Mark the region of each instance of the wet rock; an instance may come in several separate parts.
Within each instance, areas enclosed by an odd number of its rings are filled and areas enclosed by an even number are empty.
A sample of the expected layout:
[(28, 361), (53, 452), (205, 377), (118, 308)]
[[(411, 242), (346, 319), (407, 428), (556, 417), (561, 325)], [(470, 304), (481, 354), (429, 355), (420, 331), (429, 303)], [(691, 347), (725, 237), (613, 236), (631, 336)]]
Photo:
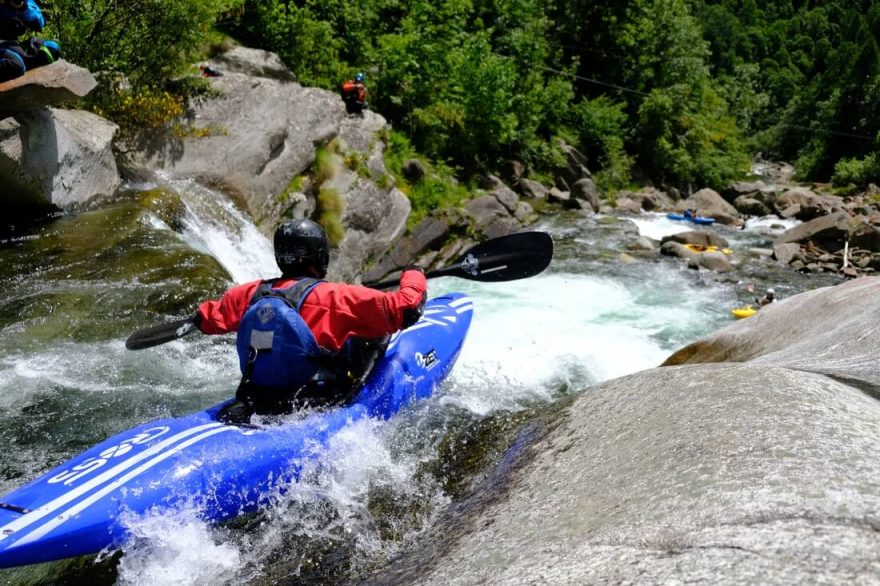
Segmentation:
[(445, 221), (432, 217), (427, 217), (422, 220), (412, 231), (399, 239), (388, 253), (383, 255), (365, 275), (363, 280), (367, 282), (381, 279), (393, 271), (398, 270), (413, 262), (417, 258), (429, 249), (442, 245), (449, 235), (449, 227)]
[(715, 246), (721, 248), (725, 248), (729, 246), (729, 242), (722, 236), (716, 232), (707, 230), (692, 230), (694, 231), (682, 232), (662, 237), (661, 244), (669, 241), (676, 242), (683, 244), (693, 244), (706, 247), (709, 246)]
[(734, 202), (734, 206), (740, 214), (762, 217), (772, 214), (770, 208), (760, 201), (752, 197), (746, 196), (739, 196)]
[(547, 200), (553, 203), (560, 204), (568, 207), (569, 203), (571, 200), (571, 196), (570, 192), (566, 191), (561, 191), (555, 186), (549, 189), (547, 196)]
[[(421, 540), (421, 545), (367, 582), (371, 584), (526, 584), (675, 583), (696, 579), (708, 583), (843, 583), (857, 576), (876, 579), (875, 554), (880, 544), (876, 512), (880, 506), (876, 438), (880, 432), (880, 403), (842, 380), (769, 363), (703, 364), (653, 369), (597, 385), (558, 407), (538, 433), (525, 426), (493, 473)], [(758, 321), (765, 310), (741, 323)]]

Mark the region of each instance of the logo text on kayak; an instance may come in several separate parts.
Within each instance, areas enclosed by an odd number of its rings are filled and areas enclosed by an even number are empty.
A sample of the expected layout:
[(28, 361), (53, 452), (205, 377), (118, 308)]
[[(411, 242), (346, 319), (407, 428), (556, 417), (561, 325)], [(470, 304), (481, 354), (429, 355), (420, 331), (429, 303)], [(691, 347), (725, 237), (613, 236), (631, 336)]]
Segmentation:
[(421, 367), (427, 370), (429, 370), (438, 364), (438, 360), (435, 349), (431, 349), (430, 351), (424, 354), (417, 352), (415, 354), (416, 363)]
[(104, 466), (110, 459), (119, 457), (129, 452), (134, 445), (143, 444), (168, 432), (170, 428), (166, 426), (159, 426), (142, 431), (130, 438), (124, 440), (118, 444), (106, 448), (96, 457), (91, 457), (67, 470), (63, 471), (49, 479), (47, 483), (55, 483), (62, 482), (66, 485), (70, 485), (78, 479)]

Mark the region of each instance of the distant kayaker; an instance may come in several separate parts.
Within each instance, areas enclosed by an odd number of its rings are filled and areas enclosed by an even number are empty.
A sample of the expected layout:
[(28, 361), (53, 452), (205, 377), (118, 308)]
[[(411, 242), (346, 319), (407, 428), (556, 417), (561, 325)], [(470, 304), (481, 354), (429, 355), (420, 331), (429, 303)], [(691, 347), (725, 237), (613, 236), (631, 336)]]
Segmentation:
[(20, 40), (21, 36), (29, 32), (41, 32), (46, 24), (41, 10), (34, 0), (0, 0), (0, 83), (14, 79), (35, 68), (53, 63), (60, 58), (60, 46), (57, 41), (44, 39), (33, 36), (25, 40)]
[(767, 305), (776, 301), (775, 292), (774, 288), (768, 288), (764, 297), (759, 299), (756, 296), (755, 300), (758, 305), (763, 307), (763, 306)]
[(360, 386), (378, 356), (384, 352), (388, 335), (414, 324), (421, 317), (427, 296), (427, 284), (423, 269), (410, 266), (401, 273), (399, 291), (388, 293), (361, 286), (323, 281), (329, 265), (329, 247), (326, 234), (321, 226), (308, 219), (284, 221), (274, 234), (275, 259), (282, 274), (278, 279), (252, 282), (230, 288), (219, 300), (206, 301), (200, 305), (195, 321), (200, 330), (208, 335), (238, 331), (237, 347), (242, 376), (236, 395), (239, 411), (263, 413), (285, 413), (300, 405), (344, 401)]

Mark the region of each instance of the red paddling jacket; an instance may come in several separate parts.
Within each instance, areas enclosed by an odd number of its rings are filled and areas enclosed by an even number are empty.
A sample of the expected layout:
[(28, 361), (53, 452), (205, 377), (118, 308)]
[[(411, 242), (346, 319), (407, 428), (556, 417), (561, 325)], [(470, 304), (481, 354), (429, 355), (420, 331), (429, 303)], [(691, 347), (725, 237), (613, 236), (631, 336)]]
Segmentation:
[[(322, 282), (315, 287), (302, 304), (300, 315), (309, 327), (320, 346), (334, 353), (339, 351), (350, 337), (379, 338), (407, 327), (408, 315), (416, 315), (426, 296), (427, 284), (424, 274), (418, 270), (406, 270), (401, 274), (399, 291), (387, 293), (361, 286), (342, 283)], [(220, 334), (238, 331), (239, 325), (261, 280), (232, 287), (220, 299), (205, 301), (199, 307), (198, 312), (201, 318), (200, 329), (205, 334)], [(273, 287), (280, 289), (288, 287), (295, 283), (295, 279), (279, 279)]]

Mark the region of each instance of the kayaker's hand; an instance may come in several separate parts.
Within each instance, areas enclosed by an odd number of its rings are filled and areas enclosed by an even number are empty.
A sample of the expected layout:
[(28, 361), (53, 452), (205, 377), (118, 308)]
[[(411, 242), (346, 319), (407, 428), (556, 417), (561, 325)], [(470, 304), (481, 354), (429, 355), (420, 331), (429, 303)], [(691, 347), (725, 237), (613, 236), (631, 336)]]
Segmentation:
[(417, 307), (404, 310), (403, 315), (403, 330), (415, 324), (422, 317), (427, 298), (427, 294), (423, 293), (420, 303)]
[(425, 270), (421, 266), (414, 264), (410, 264), (403, 268), (402, 272), (405, 272), (413, 270), (420, 272), (425, 275)]

